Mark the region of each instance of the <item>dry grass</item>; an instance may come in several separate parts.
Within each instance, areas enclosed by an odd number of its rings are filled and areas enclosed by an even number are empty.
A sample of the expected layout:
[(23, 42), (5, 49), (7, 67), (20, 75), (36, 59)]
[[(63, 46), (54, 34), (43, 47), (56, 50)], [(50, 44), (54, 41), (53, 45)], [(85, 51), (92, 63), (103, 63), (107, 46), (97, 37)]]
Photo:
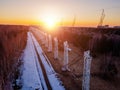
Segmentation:
[(16, 67), (16, 63), (18, 62), (18, 58), (20, 55), (20, 54), (25, 47), (27, 39), (27, 32), (28, 28), (25, 26), (17, 26), (13, 25), (15, 26), (5, 25), (0, 25), (0, 88), (2, 88), (2, 90), (4, 90), (6, 86), (7, 89), (9, 87), (10, 88), (8, 84), (12, 79), (14, 77), (12, 77)]
[[(95, 28), (86, 30), (80, 29), (79, 28), (75, 31), (72, 31), (72, 28), (63, 28), (63, 30), (59, 30), (61, 31), (57, 32), (57, 36), (59, 41), (59, 58), (58, 60), (54, 60), (53, 55), (53, 53), (47, 53), (47, 51), (46, 47), (42, 46), (43, 49), (46, 53), (50, 60), (50, 61), (52, 64), (57, 73), (61, 74), (59, 75), (63, 83), (67, 90), (79, 90), (81, 89), (83, 66), (83, 51), (86, 50), (90, 49), (92, 52), (92, 54), (91, 54), (93, 58), (91, 68), (91, 90), (110, 90), (111, 87), (111, 90), (119, 90), (120, 88), (119, 86), (120, 82), (120, 60), (119, 62), (120, 55), (120, 38), (119, 33), (120, 35), (120, 30), (116, 29), (107, 29), (99, 30), (95, 29)], [(72, 50), (69, 54), (69, 62), (70, 64), (73, 63), (71, 66), (70, 67), (72, 74), (64, 73), (61, 72), (61, 68), (63, 59), (63, 43), (66, 39), (69, 43), (70, 47)], [(77, 59), (76, 57), (77, 57), (76, 51), (79, 55)], [(39, 39), (39, 37), (37, 37), (38, 41), (41, 43)], [(72, 61), (76, 61), (78, 63), (74, 63)], [(74, 75), (74, 78), (70, 77)], [(35, 36), (37, 36), (36, 34)], [(78, 59), (78, 62), (77, 60)]]

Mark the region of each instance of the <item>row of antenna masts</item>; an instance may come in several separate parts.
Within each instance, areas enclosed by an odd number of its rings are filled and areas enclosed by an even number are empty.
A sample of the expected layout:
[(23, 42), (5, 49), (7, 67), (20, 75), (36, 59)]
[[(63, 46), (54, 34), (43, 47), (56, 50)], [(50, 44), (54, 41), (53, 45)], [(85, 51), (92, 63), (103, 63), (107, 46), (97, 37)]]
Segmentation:
[[(100, 28), (104, 27), (103, 26), (103, 22), (105, 17), (105, 12), (103, 8), (102, 11), (101, 15), (100, 20), (97, 27)], [(72, 23), (72, 27), (74, 27), (76, 23), (76, 15), (74, 15), (73, 22)], [(61, 21), (61, 26), (63, 26), (63, 18)]]

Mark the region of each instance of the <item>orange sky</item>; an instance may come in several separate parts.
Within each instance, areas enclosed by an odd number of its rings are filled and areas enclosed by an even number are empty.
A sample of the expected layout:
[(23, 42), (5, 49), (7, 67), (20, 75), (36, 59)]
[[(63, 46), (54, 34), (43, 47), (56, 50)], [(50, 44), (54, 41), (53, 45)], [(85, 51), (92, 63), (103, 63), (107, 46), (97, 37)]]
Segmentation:
[(112, 26), (116, 25), (120, 25), (120, 6), (120, 1), (118, 0), (80, 0), (69, 0), (69, 3), (68, 0), (43, 0), (45, 1), (39, 0), (0, 0), (0, 23), (3, 24), (28, 24), (26, 25), (34, 24), (41, 25), (44, 20), (47, 17), (52, 18), (48, 16), (56, 17), (54, 18), (57, 19), (57, 23), (61, 23), (61, 19), (63, 21), (63, 25), (66, 25), (71, 26), (75, 15), (76, 17), (76, 21), (75, 26), (97, 26), (99, 22), (101, 13), (103, 8), (105, 9), (105, 17), (103, 25), (108, 24)]

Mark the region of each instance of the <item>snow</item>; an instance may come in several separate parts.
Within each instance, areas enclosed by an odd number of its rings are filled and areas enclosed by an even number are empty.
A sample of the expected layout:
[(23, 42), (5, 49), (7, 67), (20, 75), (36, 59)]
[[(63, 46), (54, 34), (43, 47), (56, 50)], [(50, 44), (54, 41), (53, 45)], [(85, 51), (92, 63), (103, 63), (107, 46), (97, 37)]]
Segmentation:
[[(45, 78), (43, 74), (42, 69), (38, 60), (38, 57), (36, 51), (37, 49), (37, 51), (39, 55), (43, 65), (45, 69), (45, 71), (47, 75), (49, 82), (51, 86), (52, 90), (65, 90), (63, 86), (62, 87), (61, 82), (57, 76), (56, 73), (53, 68), (47, 57), (42, 50), (42, 49), (39, 44), (35, 38), (32, 34), (33, 33), (28, 32), (28, 38), (26, 47), (23, 54), (23, 65), (22, 70), (23, 70), (21, 78), (22, 80), (22, 90), (48, 90), (46, 83), (44, 78)], [(34, 45), (35, 43), (35, 47)], [(36, 50), (35, 49), (36, 46)]]
[(46, 84), (42, 73), (41, 66), (40, 68), (39, 63), (37, 59), (37, 58), (33, 44), (32, 39), (29, 32), (28, 33), (28, 38), (26, 48), (24, 52), (23, 60), (24, 62), (23, 66), (24, 70), (23, 68), (23, 73), (22, 77), (23, 83), (22, 90), (35, 90), (35, 89), (39, 90), (43, 90), (44, 87), (44, 90), (47, 90)]
[(37, 49), (38, 53), (45, 68), (46, 73), (49, 81), (52, 88), (52, 90), (65, 90), (65, 88), (61, 85), (61, 81), (57, 78), (56, 72), (54, 70), (47, 57), (44, 53), (41, 47), (35, 38), (32, 34), (31, 32), (32, 38)]

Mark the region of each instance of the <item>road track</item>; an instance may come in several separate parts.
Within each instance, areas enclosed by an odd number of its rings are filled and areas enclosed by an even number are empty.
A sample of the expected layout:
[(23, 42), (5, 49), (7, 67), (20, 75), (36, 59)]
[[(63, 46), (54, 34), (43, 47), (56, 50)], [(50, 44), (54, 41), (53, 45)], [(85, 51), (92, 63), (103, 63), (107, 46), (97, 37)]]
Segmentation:
[[(35, 66), (37, 73), (37, 74), (39, 78), (40, 84), (42, 84), (38, 87), (40, 88), (36, 88), (32, 87), (36, 90), (36, 89), (39, 90), (63, 90), (65, 89), (63, 85), (62, 87), (62, 83), (58, 77), (56, 72), (54, 70), (50, 62), (49, 61), (49, 60), (45, 54), (44, 53), (41, 47), (31, 32), (28, 32), (28, 37), (30, 45), (29, 45), (32, 49), (31, 51), (34, 58)], [(25, 90), (24, 88), (23, 90)]]

